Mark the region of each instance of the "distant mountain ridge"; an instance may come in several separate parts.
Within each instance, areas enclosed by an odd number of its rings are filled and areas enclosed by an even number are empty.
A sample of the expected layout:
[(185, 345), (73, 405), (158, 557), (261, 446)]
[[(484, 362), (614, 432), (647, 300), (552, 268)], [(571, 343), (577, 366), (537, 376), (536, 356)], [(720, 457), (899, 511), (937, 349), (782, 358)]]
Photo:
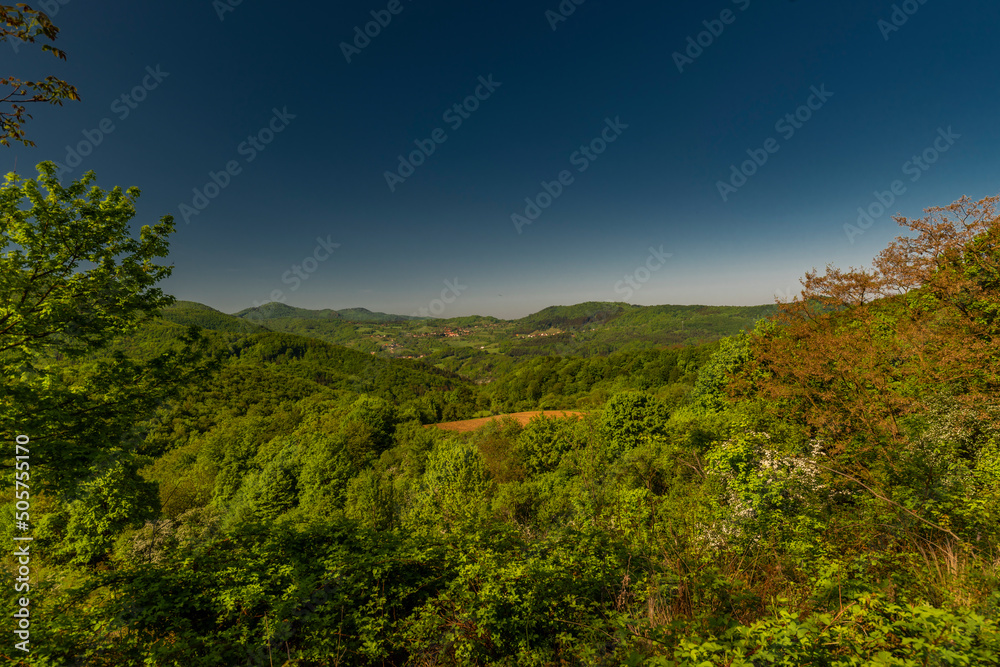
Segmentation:
[[(422, 321), (439, 325), (463, 326), (483, 322), (514, 324), (517, 333), (554, 328), (570, 329), (609, 323), (619, 318), (625, 318), (633, 324), (645, 318), (679, 317), (700, 318), (715, 316), (726, 317), (737, 316), (758, 318), (770, 316), (777, 312), (776, 304), (749, 306), (666, 305), (642, 306), (619, 302), (585, 302), (568, 306), (560, 305), (550, 306), (521, 318), (506, 320), (490, 316), (474, 315), (444, 319), (440, 318), (399, 315), (373, 311), (360, 307), (337, 310), (329, 309), (312, 310), (290, 306), (282, 303), (271, 302), (261, 306), (243, 309), (231, 316), (252, 321), (288, 318), (331, 320), (362, 323)], [(210, 307), (195, 304), (218, 313)], [(189, 305), (196, 302), (177, 302)]]
[(195, 325), (207, 329), (224, 332), (237, 333), (254, 333), (270, 331), (269, 329), (254, 322), (224, 313), (201, 303), (189, 301), (177, 301), (172, 305), (164, 309), (159, 313), (163, 319), (176, 324), (187, 326)]
[(268, 330), (287, 330), (290, 323), (297, 322), (302, 327), (312, 331), (326, 323), (338, 326), (356, 324), (388, 324), (393, 323), (455, 328), (483, 325), (508, 325), (512, 334), (523, 334), (554, 329), (566, 331), (589, 331), (601, 329), (621, 331), (654, 328), (658, 330), (673, 329), (712, 333), (715, 337), (731, 335), (748, 324), (773, 315), (777, 312), (777, 305), (737, 306), (674, 305), (642, 306), (619, 302), (586, 302), (567, 306), (554, 305), (515, 320), (504, 320), (489, 316), (472, 315), (445, 319), (400, 315), (373, 311), (360, 307), (337, 310), (329, 309), (312, 310), (275, 302), (245, 309), (230, 315), (198, 302), (178, 301), (173, 305), (163, 310), (161, 316), (174, 323), (223, 331), (240, 332)]
[(374, 322), (378, 323), (407, 321), (425, 319), (417, 316), (408, 316), (374, 312), (365, 308), (357, 307), (338, 310), (328, 309), (314, 310), (299, 308), (276, 302), (270, 302), (260, 306), (244, 309), (234, 314), (235, 317), (253, 321), (294, 317), (302, 319), (340, 320), (348, 322)]
[(516, 333), (527, 333), (531, 331), (555, 328), (565, 329), (582, 327), (591, 324), (602, 324), (619, 316), (632, 309), (640, 309), (644, 307), (620, 302), (587, 302), (568, 306), (552, 306), (514, 321)]
[(185, 326), (196, 325), (232, 336), (275, 332), (309, 338), (352, 349), (365, 355), (414, 360), (476, 380), (487, 380), (523, 361), (540, 356), (577, 357), (601, 356), (628, 350), (635, 351), (710, 343), (752, 328), (756, 322), (777, 313), (777, 305), (745, 306), (641, 306), (618, 302), (588, 302), (566, 306), (551, 306), (516, 320), (503, 320), (493, 317), (467, 316), (444, 319), (399, 316), (361, 308), (309, 310), (280, 303), (269, 303), (228, 315), (202, 304), (180, 301), (160, 313), (164, 321)]

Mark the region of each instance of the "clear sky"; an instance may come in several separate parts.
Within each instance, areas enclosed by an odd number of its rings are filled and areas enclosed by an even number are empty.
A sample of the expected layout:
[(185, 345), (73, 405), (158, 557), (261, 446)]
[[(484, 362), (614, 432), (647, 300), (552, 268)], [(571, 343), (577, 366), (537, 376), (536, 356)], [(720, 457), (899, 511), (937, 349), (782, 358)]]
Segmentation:
[[(759, 305), (796, 290), (802, 273), (814, 267), (864, 265), (900, 231), (890, 215), (921, 216), (922, 208), (1000, 193), (1000, 125), (997, 121), (1000, 3), (983, 1), (690, 0), (686, 2), (377, 0), (280, 4), (246, 0), (180, 0), (154, 3), (46, 0), (66, 63), (29, 46), (0, 45), (5, 72), (25, 78), (54, 74), (77, 86), (84, 101), (38, 109), (25, 128), (38, 147), (0, 149), (3, 170), (34, 176), (33, 165), (47, 158), (66, 166), (64, 180), (94, 169), (100, 186), (138, 186), (142, 191), (136, 225), (170, 214), (178, 221), (169, 256), (176, 269), (164, 288), (175, 296), (231, 312), (275, 298), (307, 309), (356, 307), (406, 314), (522, 316), (550, 305), (603, 299), (641, 304)], [(859, 206), (875, 214), (858, 226)]]

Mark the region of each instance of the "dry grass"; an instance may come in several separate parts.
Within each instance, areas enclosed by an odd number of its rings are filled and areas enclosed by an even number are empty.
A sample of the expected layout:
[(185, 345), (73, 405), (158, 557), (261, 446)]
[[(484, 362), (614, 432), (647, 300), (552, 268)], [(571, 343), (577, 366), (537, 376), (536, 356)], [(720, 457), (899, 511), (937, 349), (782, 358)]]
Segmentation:
[(547, 410), (549, 411), (533, 411), (513, 413), (505, 415), (496, 415), (490, 417), (442, 423), (424, 426), (426, 428), (433, 427), (456, 432), (468, 432), (476, 430), (491, 421), (500, 419), (504, 417), (510, 417), (516, 419), (522, 426), (527, 424), (531, 418), (540, 415), (556, 418), (565, 418), (572, 417), (579, 418), (589, 413), (576, 411)]

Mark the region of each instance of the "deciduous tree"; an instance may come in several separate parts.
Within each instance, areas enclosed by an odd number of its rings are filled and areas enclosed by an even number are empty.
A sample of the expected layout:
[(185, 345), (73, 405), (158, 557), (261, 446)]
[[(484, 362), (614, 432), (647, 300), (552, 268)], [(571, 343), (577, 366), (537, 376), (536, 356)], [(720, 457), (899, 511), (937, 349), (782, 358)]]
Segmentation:
[[(40, 81), (25, 81), (13, 76), (0, 78), (0, 86), (10, 89), (0, 99), (0, 103), (11, 103), (11, 111), (0, 111), (0, 144), (9, 146), (12, 139), (28, 146), (35, 146), (34, 142), (25, 138), (22, 126), (32, 116), (26, 113), (25, 103), (48, 103), (62, 106), (63, 100), (80, 100), (77, 88), (51, 75)], [(60, 31), (44, 12), (33, 9), (24, 3), (14, 6), (0, 5), (0, 19), (4, 23), (0, 29), (0, 43), (12, 39), (34, 44), (39, 37), (54, 41)], [(42, 44), (42, 49), (65, 61), (66, 55), (63, 51), (49, 44)]]
[[(166, 215), (157, 224), (143, 226), (135, 238), (129, 226), (140, 190), (115, 187), (109, 192), (91, 185), (96, 176), (91, 171), (65, 188), (56, 178), (54, 163), (42, 162), (36, 183), (9, 173), (0, 191), (0, 435), (9, 443), (17, 433), (30, 436), (34, 488), (47, 486), (68, 491), (89, 475), (89, 469), (99, 461), (141, 452), (142, 446), (137, 424), (181, 385), (202, 372), (196, 332), (189, 332), (179, 347), (147, 361), (137, 361), (109, 348), (111, 341), (126, 334), (174, 300), (154, 285), (170, 274), (171, 268), (156, 262), (167, 253), (167, 238), (174, 228), (172, 217)], [(45, 470), (35, 478), (36, 466)]]

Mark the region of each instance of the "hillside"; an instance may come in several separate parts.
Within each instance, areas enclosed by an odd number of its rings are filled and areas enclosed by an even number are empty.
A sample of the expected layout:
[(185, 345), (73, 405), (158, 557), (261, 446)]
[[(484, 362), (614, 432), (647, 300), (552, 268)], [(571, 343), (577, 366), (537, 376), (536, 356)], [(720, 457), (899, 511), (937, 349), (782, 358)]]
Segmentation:
[(425, 319), (414, 316), (407, 316), (374, 312), (364, 308), (350, 308), (337, 311), (329, 309), (313, 310), (299, 308), (276, 302), (271, 302), (259, 306), (245, 309), (234, 314), (234, 317), (257, 322), (286, 319), (311, 319), (329, 321), (337, 320), (345, 322), (365, 323), (372, 322), (377, 323), (410, 321)]
[(203, 328), (217, 331), (237, 333), (250, 333), (267, 331), (267, 329), (259, 324), (237, 316), (229, 315), (203, 304), (189, 301), (176, 301), (174, 304), (163, 309), (160, 315), (164, 320), (184, 326), (196, 325)]
[[(31, 356), (11, 347), (7, 357), (5, 429), (30, 459), (32, 552), (46, 554), (32, 603), (55, 627), (39, 626), (49, 664), (71, 664), (93, 646), (95, 617), (102, 625), (101, 664), (267, 664), (285, 648), (285, 664), (331, 664), (331, 654), (358, 665), (665, 664), (816, 664), (995, 664), (999, 653), (1000, 373), (1000, 225), (993, 214), (956, 207), (960, 220), (979, 220), (979, 228), (957, 230), (940, 221), (914, 222), (920, 243), (892, 245), (876, 273), (830, 271), (803, 279), (804, 295), (749, 333), (719, 338), (748, 327), (774, 308), (587, 304), (551, 307), (519, 320), (349, 322), (328, 312), (269, 306), (269, 322), (348, 334), (351, 345), (381, 346), (382, 355), (266, 328), (198, 304), (180, 303), (80, 355), (60, 336)], [(399, 359), (401, 342), (431, 352), (420, 359)], [(0, 529), (8, 543), (24, 529), (9, 519)], [(915, 276), (920, 284), (902, 295), (895, 287)]]
[[(553, 355), (590, 357), (622, 350), (638, 350), (677, 345), (695, 345), (714, 341), (752, 328), (757, 321), (776, 313), (776, 305), (746, 307), (726, 306), (641, 306), (611, 302), (588, 302), (567, 306), (552, 306), (514, 321), (485, 316), (466, 316), (446, 319), (409, 317), (370, 311), (362, 308), (342, 310), (309, 310), (275, 302), (240, 311), (231, 317), (273, 330), (313, 338), (379, 356), (416, 359), (479, 381), (513, 369), (522, 359)], [(194, 312), (184, 322), (198, 323)]]
[(579, 329), (588, 325), (598, 326), (614, 319), (626, 312), (644, 308), (623, 303), (603, 302), (587, 302), (569, 306), (552, 306), (514, 321), (514, 333), (529, 333), (536, 330), (542, 330), (554, 328), (565, 329)]

